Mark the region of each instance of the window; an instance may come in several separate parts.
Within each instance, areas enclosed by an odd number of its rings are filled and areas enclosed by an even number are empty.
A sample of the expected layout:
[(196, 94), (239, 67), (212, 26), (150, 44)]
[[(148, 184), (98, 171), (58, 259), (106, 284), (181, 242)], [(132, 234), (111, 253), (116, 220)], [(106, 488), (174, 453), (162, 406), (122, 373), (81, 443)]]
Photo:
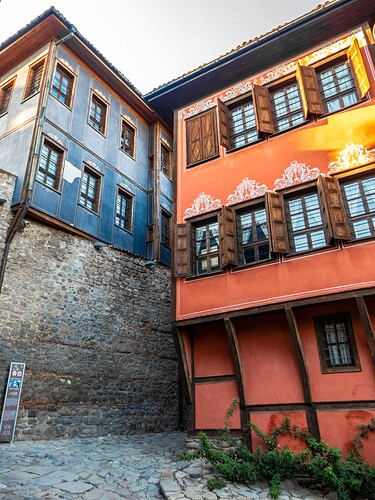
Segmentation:
[(211, 219), (193, 226), (193, 274), (203, 274), (212, 272), (220, 269), (219, 258), (219, 228), (217, 219)]
[(271, 92), (272, 111), (274, 123), (275, 132), (280, 132), (291, 128), (304, 122), (304, 114), (300, 95), (297, 83), (291, 83), (286, 86)]
[(0, 88), (0, 116), (8, 112), (9, 107), (12, 94), (15, 82), (15, 80), (12, 80), (12, 81), (6, 84)]
[(69, 107), (70, 107), (72, 98), (73, 85), (74, 81), (74, 76), (59, 64), (57, 64), (52, 85), (51, 94), (62, 103)]
[(45, 61), (44, 59), (30, 67), (27, 86), (26, 85), (25, 99), (34, 95), (40, 91)]
[(349, 62), (347, 61), (332, 66), (318, 73), (318, 79), (320, 86), (325, 112), (328, 113), (334, 112), (349, 106), (358, 102), (359, 100), (357, 93), (356, 85), (354, 76)]
[(36, 179), (45, 185), (51, 188), (58, 190), (60, 185), (61, 172), (62, 168), (63, 155), (63, 151), (58, 148), (53, 144), (46, 140), (45, 139), (42, 149)]
[(84, 167), (84, 169), (81, 183), (80, 204), (89, 209), (95, 212), (98, 212), (99, 204), (100, 192), (101, 180), (101, 176), (88, 167)]
[(230, 121), (230, 147), (233, 149), (252, 143), (258, 140), (259, 136), (257, 128), (254, 105), (251, 99), (246, 101), (229, 107)]
[(359, 179), (351, 180), (342, 184), (341, 189), (350, 229), (350, 235), (353, 240), (375, 236), (375, 175)]
[(122, 123), (122, 127), (120, 143), (120, 149), (124, 152), (130, 156), (134, 158), (135, 154), (135, 128), (133, 127), (127, 122), (123, 120)]
[(162, 209), (161, 216), (161, 244), (167, 248), (171, 248), (171, 215), (163, 210)]
[(285, 205), (287, 222), (289, 234), (290, 250), (293, 253), (308, 251), (326, 246), (324, 226), (317, 192), (309, 192), (309, 193), (290, 198), (285, 200)]
[(162, 144), (161, 145), (161, 170), (169, 177), (171, 177), (171, 150)]
[(348, 371), (359, 370), (360, 368), (353, 330), (349, 313), (341, 313), (333, 315), (317, 317), (314, 321), (322, 372), (325, 373), (339, 371)]
[(121, 189), (119, 188), (117, 193), (116, 206), (116, 211), (115, 224), (123, 229), (131, 231), (132, 225), (133, 196), (130, 195)]
[(270, 259), (269, 233), (268, 229), (266, 211), (264, 207), (257, 207), (241, 211), (237, 213), (237, 226), (238, 256), (239, 264), (250, 264)]
[(216, 124), (216, 114), (215, 110), (211, 110), (186, 120), (187, 148), (187, 162), (188, 166), (213, 158), (218, 155), (217, 131)]
[(91, 102), (90, 107), (89, 119), (88, 123), (96, 130), (104, 135), (105, 131), (106, 121), (107, 105), (104, 101), (99, 98), (94, 94), (92, 94)]

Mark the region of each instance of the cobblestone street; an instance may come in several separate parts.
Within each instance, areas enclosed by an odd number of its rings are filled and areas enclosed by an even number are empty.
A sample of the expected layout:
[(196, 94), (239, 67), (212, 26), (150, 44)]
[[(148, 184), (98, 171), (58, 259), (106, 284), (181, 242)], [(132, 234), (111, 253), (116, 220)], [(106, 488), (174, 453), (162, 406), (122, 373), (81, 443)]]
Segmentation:
[[(249, 499), (268, 498), (268, 484), (259, 483), (248, 486), (229, 484), (221, 490), (207, 491), (206, 480), (214, 476), (211, 467), (199, 461), (188, 463), (179, 460), (180, 453), (185, 449), (186, 435), (182, 433), (161, 433), (78, 439), (64, 439), (52, 441), (20, 441), (10, 445), (4, 443), (0, 447), (0, 498), (6, 500), (25, 500), (37, 498), (53, 499), (58, 498), (92, 500), (100, 499), (107, 500), (124, 498), (134, 500), (145, 498), (166, 498), (170, 500), (186, 499), (195, 500), (215, 500), (219, 498), (238, 499)], [(298, 499), (311, 500), (322, 496), (321, 492), (313, 493), (299, 488), (290, 481), (284, 481), (281, 500)]]

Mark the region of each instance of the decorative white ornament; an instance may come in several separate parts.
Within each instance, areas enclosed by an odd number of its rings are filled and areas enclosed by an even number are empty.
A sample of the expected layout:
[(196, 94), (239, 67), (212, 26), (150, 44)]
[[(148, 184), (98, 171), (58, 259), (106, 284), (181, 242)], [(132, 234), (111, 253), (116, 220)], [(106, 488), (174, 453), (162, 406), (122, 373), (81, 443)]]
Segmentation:
[(274, 68), (270, 71), (260, 77), (260, 83), (261, 85), (269, 83), (269, 82), (291, 73), (295, 72), (297, 68), (298, 63), (294, 61), (286, 64), (279, 65)]
[(191, 207), (185, 210), (184, 215), (184, 219), (191, 217), (217, 209), (221, 207), (222, 203), (219, 199), (215, 199), (208, 194), (201, 192), (198, 196), (194, 201)]
[(228, 196), (227, 200), (227, 204), (229, 205), (241, 202), (250, 199), (262, 196), (269, 189), (265, 184), (261, 184), (253, 180), (249, 180), (246, 176), (242, 181), (236, 188), (233, 194)]
[(58, 59), (62, 64), (73, 72), (74, 72), (74, 70), (72, 66), (64, 59), (59, 57)]
[(86, 163), (94, 169), (100, 172), (101, 172), (101, 171), (98, 165), (94, 162), (89, 160), (90, 161), (86, 161)]
[(126, 121), (130, 123), (135, 127), (135, 123), (130, 116), (126, 115), (123, 115), (123, 117), (125, 120)]
[(207, 110), (215, 106), (215, 102), (211, 99), (206, 99), (208, 100), (204, 100), (197, 102), (194, 106), (190, 107), (188, 111), (185, 110), (179, 111), (178, 116), (178, 120), (180, 120), (184, 118), (187, 118), (194, 115)]
[(296, 160), (291, 162), (290, 166), (285, 169), (282, 177), (278, 179), (274, 182), (275, 189), (280, 189), (304, 182), (315, 179), (321, 174), (319, 168), (311, 168), (304, 163), (300, 163)]
[(133, 195), (134, 195), (134, 191), (130, 188), (130, 186), (124, 183), (121, 183), (118, 185), (126, 191)]
[(63, 142), (55, 135), (51, 133), (48, 133), (48, 137), (49, 137), (62, 146), (63, 146)]
[(245, 81), (247, 82), (242, 82), (228, 89), (225, 93), (221, 94), (220, 93), (219, 99), (224, 102), (228, 100), (232, 99), (238, 96), (251, 91), (252, 89), (252, 82), (250, 81)]
[(369, 150), (361, 144), (354, 144), (353, 142), (349, 142), (343, 150), (338, 153), (340, 154), (336, 157), (336, 161), (330, 163), (328, 167), (329, 173), (333, 173), (348, 169), (349, 168), (359, 166), (371, 162), (375, 160), (375, 149)]
[(94, 87), (94, 92), (98, 95), (106, 102), (107, 102), (107, 97), (99, 90), (95, 88)]
[(171, 151), (172, 149), (172, 147), (170, 143), (166, 139), (162, 137), (161, 140), (161, 142), (165, 144)]

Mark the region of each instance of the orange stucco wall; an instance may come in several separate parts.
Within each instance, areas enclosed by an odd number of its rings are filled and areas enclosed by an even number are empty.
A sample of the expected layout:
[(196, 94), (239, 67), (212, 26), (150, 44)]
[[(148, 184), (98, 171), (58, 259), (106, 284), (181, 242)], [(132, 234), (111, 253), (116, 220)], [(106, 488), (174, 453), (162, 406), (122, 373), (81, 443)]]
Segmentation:
[(235, 370), (226, 333), (223, 322), (218, 322), (205, 328), (197, 326), (194, 330), (195, 334), (194, 339), (194, 373), (195, 377), (201, 377), (227, 375), (231, 375), (235, 374)]
[[(225, 414), (234, 398), (238, 397), (237, 386), (236, 382), (225, 382), (213, 384), (197, 384), (195, 387), (195, 425), (196, 429), (223, 429)], [(240, 414), (238, 408), (234, 414), (232, 420), (232, 429), (240, 429)]]

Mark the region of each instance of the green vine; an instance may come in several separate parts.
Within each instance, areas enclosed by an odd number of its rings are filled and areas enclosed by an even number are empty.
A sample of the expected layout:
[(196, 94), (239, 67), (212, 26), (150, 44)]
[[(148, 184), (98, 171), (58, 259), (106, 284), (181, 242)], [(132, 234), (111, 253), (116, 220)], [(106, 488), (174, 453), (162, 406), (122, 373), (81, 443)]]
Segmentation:
[[(237, 442), (230, 437), (231, 420), (240, 403), (237, 397), (232, 402), (225, 415), (224, 424), (220, 440), (209, 440), (205, 433), (200, 432), (200, 447), (196, 452), (184, 454), (183, 459), (193, 459), (200, 458), (209, 461), (226, 480), (245, 483), (262, 478), (268, 479), (270, 486), (269, 494), (273, 498), (280, 496), (281, 480), (292, 478), (294, 474), (299, 473), (307, 474), (311, 478), (325, 488), (332, 488), (336, 490), (338, 500), (352, 500), (360, 491), (368, 496), (375, 495), (375, 467), (367, 464), (364, 459), (362, 451), (364, 440), (369, 438), (370, 434), (375, 432), (375, 418), (368, 424), (358, 426), (358, 434), (354, 436), (351, 450), (344, 459), (341, 450), (335, 447), (330, 448), (325, 441), (316, 439), (305, 430), (301, 430), (298, 426), (292, 426), (288, 417), (278, 426), (268, 434), (264, 433), (254, 423), (250, 424), (251, 430), (264, 442), (264, 447), (258, 446), (255, 452), (251, 452), (243, 443)], [(278, 437), (287, 435), (306, 443), (307, 448), (296, 454), (287, 448), (281, 448), (278, 444)], [(223, 448), (223, 442), (228, 446)]]

